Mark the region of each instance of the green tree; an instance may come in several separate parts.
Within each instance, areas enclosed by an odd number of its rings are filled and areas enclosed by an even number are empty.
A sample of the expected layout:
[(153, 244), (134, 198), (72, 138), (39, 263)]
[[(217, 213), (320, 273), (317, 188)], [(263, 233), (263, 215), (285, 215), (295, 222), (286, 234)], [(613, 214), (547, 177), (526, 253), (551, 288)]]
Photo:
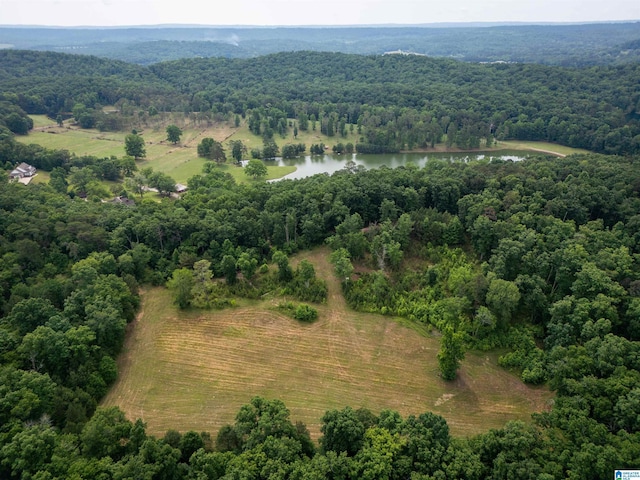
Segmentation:
[(194, 285), (194, 280), (192, 272), (189, 269), (184, 268), (180, 269), (174, 270), (172, 277), (167, 283), (167, 287), (173, 292), (174, 302), (179, 308), (184, 309), (190, 305), (192, 296), (192, 289)]
[(197, 450), (205, 447), (205, 444), (201, 434), (193, 430), (185, 432), (182, 436), (180, 441), (179, 448), (182, 454), (181, 459), (184, 463), (188, 462), (191, 455), (197, 451)]
[(331, 253), (330, 258), (331, 263), (333, 263), (335, 270), (336, 276), (342, 280), (340, 281), (348, 281), (353, 273), (354, 268), (351, 262), (349, 252), (345, 248), (341, 248)]
[(364, 445), (355, 457), (355, 465), (356, 477), (360, 479), (373, 479), (393, 478), (395, 462), (401, 450), (405, 443), (405, 439), (400, 436), (399, 433), (392, 434), (386, 429), (377, 427), (373, 427), (366, 430)]
[(363, 445), (364, 441), (365, 427), (360, 420), (354, 410), (350, 407), (345, 407), (342, 411), (334, 410), (327, 411), (321, 420), (322, 422), (321, 431), (323, 435), (320, 440), (320, 444), (323, 452), (327, 452), (332, 451), (338, 454), (345, 451), (348, 456), (354, 456), (359, 452)]
[(198, 144), (197, 149), (198, 156), (212, 160), (218, 163), (224, 163), (226, 160), (226, 155), (223, 147), (221, 143), (209, 137), (206, 137)]
[(250, 282), (254, 275), (256, 271), (258, 262), (256, 258), (252, 257), (248, 252), (242, 252), (239, 257), (237, 262), (237, 266), (240, 270), (243, 276), (246, 280)]
[(13, 112), (4, 118), (4, 122), (7, 127), (15, 134), (24, 135), (28, 134), (29, 129), (33, 127), (33, 122), (30, 118), (26, 116), (22, 116), (17, 113)]
[(168, 175), (162, 172), (152, 172), (148, 177), (148, 182), (149, 186), (156, 189), (160, 195), (168, 196), (175, 191), (175, 187), (176, 183), (174, 179)]
[(308, 290), (310, 282), (316, 278), (315, 269), (312, 263), (305, 259), (298, 264), (297, 270), (297, 275), (304, 284)]
[(211, 279), (213, 275), (211, 268), (211, 262), (205, 259), (197, 261), (193, 265), (193, 271), (192, 275), (193, 281), (193, 285), (191, 288), (191, 304), (197, 307), (206, 308), (210, 306), (209, 302), (209, 298), (211, 291)]
[(231, 255), (224, 255), (221, 261), (220, 267), (226, 279), (227, 284), (232, 285), (236, 283), (237, 277), (237, 270), (236, 259)]
[(144, 139), (140, 136), (132, 133), (125, 137), (125, 150), (126, 154), (132, 157), (136, 160), (146, 157), (146, 152)]
[(289, 263), (288, 256), (284, 252), (280, 251), (275, 251), (272, 257), (273, 262), (277, 264), (278, 268), (278, 278), (280, 282), (288, 282), (293, 279), (293, 272)]
[(251, 159), (247, 164), (244, 169), (246, 175), (256, 179), (264, 177), (267, 175), (267, 168), (265, 164), (260, 160), (256, 159)]
[(26, 479), (37, 478), (53, 478), (45, 476), (38, 472), (45, 472), (47, 467), (51, 460), (55, 447), (57, 436), (53, 428), (45, 425), (34, 425), (19, 432), (11, 438), (0, 450), (0, 459), (2, 466), (7, 467), (7, 471), (11, 473), (11, 478), (22, 478)]
[(295, 439), (298, 435), (297, 428), (290, 422), (290, 413), (282, 401), (278, 400), (268, 400), (261, 397), (254, 397), (249, 404), (243, 405), (236, 416), (235, 427), (236, 434), (242, 443), (245, 449), (251, 449), (262, 443), (269, 437), (278, 438), (287, 437)]
[(82, 452), (86, 455), (97, 458), (108, 456), (117, 461), (127, 453), (128, 447), (128, 440), (132, 431), (133, 425), (125, 416), (123, 412), (117, 407), (109, 407), (107, 408), (99, 408), (83, 429), (80, 438)]
[(241, 140), (230, 140), (232, 158), (234, 159), (237, 164), (239, 164), (243, 158), (247, 155), (247, 148)]
[(68, 184), (67, 177), (66, 173), (64, 169), (60, 167), (55, 167), (52, 171), (50, 175), (49, 185), (55, 190), (60, 193), (66, 194), (68, 190)]
[(48, 320), (59, 312), (48, 299), (38, 298), (29, 298), (20, 301), (14, 305), (10, 313), (5, 319), (6, 323), (12, 326), (18, 332), (21, 337), (34, 330), (39, 326), (45, 325)]
[(87, 167), (79, 168), (75, 166), (71, 168), (69, 176), (69, 182), (74, 188), (77, 194), (82, 196), (86, 196), (89, 190), (91, 182), (96, 182), (97, 178), (93, 170)]
[(460, 362), (464, 357), (464, 335), (460, 332), (455, 332), (452, 326), (446, 326), (442, 332), (440, 351), (437, 356), (442, 378), (449, 381), (455, 379)]
[(121, 173), (125, 177), (131, 177), (136, 170), (137, 172), (137, 166), (133, 157), (125, 155), (118, 162), (118, 167)]
[(32, 370), (37, 371), (47, 372), (54, 378), (58, 378), (65, 373), (66, 362), (69, 355), (69, 346), (64, 333), (55, 331), (47, 326), (39, 326), (32, 332), (27, 333), (23, 338), (21, 345), (17, 348), (17, 353), (24, 357), (25, 362)]
[(511, 319), (512, 314), (516, 309), (520, 300), (520, 293), (516, 284), (512, 282), (500, 279), (493, 279), (490, 283), (487, 293), (486, 300), (487, 305), (495, 314), (501, 323), (502, 327), (506, 327)]
[(277, 156), (279, 152), (279, 148), (275, 142), (271, 139), (264, 138), (263, 141), (262, 157), (265, 159), (272, 159)]
[(181, 129), (177, 126), (173, 124), (167, 126), (166, 130), (167, 136), (167, 141), (174, 143), (172, 144), (177, 144), (180, 140), (181, 137), (183, 133)]
[(141, 173), (137, 173), (132, 177), (125, 179), (125, 185), (128, 190), (140, 195), (140, 198), (143, 198), (145, 192), (147, 187), (148, 181), (147, 177)]

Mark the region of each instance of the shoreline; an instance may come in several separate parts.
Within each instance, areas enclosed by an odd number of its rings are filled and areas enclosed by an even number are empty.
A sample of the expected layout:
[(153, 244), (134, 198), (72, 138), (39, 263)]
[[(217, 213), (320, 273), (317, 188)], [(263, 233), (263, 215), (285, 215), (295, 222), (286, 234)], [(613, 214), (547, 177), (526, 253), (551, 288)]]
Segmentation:
[[(473, 153), (477, 154), (488, 153), (495, 153), (508, 150), (515, 150), (528, 151), (548, 154), (563, 158), (567, 156), (567, 154), (557, 151), (548, 149), (536, 148), (532, 146), (528, 146), (523, 144), (506, 144), (502, 143), (497, 146), (474, 149), (463, 149), (452, 147), (446, 147), (443, 145), (437, 145), (432, 148), (424, 148), (409, 150), (399, 150), (401, 154), (410, 153)], [(558, 146), (561, 148), (570, 148), (568, 147)]]

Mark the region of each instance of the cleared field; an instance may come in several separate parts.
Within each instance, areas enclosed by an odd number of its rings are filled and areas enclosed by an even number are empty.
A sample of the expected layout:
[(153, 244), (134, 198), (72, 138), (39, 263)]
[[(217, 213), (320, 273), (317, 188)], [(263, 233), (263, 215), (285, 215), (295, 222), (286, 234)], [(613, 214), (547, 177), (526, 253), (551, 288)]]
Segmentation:
[[(203, 138), (210, 137), (225, 143), (237, 130), (224, 124), (219, 124), (209, 128), (183, 128), (183, 134), (180, 143), (174, 145), (166, 141), (166, 132), (164, 128), (150, 128), (140, 132), (145, 140), (146, 158), (138, 162), (138, 168), (153, 167), (153, 169), (167, 174), (180, 183), (186, 183), (189, 178), (202, 172), (202, 167), (208, 161), (197, 156), (197, 146)], [(124, 141), (127, 133), (123, 132), (114, 133), (83, 129), (67, 126), (59, 127), (44, 115), (33, 115), (34, 125), (38, 127), (28, 135), (15, 137), (19, 141), (26, 144), (38, 144), (44, 147), (54, 149), (65, 149), (78, 155), (89, 155), (101, 157), (121, 157), (125, 154)], [(268, 166), (267, 179), (278, 178), (295, 171), (295, 167), (286, 167)], [(238, 183), (251, 182), (242, 170), (231, 165), (220, 166), (233, 175)], [(230, 149), (227, 149), (227, 156), (230, 157)]]
[(439, 378), (436, 356), (440, 340), (419, 332), (387, 317), (353, 312), (346, 305), (326, 259), (329, 251), (323, 248), (302, 256), (315, 264), (317, 274), (329, 281), (329, 298), (327, 304), (318, 307), (320, 319), (311, 325), (301, 324), (272, 310), (272, 302), (266, 301), (222, 311), (199, 311), (181, 312), (172, 306), (169, 293), (161, 287), (144, 292), (141, 314), (130, 327), (124, 350), (119, 359), (119, 378), (104, 400), (103, 405), (119, 405), (131, 419), (142, 418), (148, 425), (149, 433), (160, 435), (169, 429), (217, 432), (222, 425), (232, 423), (239, 407), (256, 395), (282, 399), (291, 411), (293, 419), (306, 423), (315, 439), (320, 436), (320, 419), (326, 410), (347, 406), (369, 408), (376, 413), (385, 408), (397, 410), (404, 415), (433, 411), (444, 416), (455, 435), (467, 435), (502, 426), (509, 419), (528, 420), (531, 412), (545, 409), (551, 396), (549, 390), (527, 387), (516, 377), (498, 367), (494, 355), (468, 353), (457, 381), (448, 384)]
[(529, 150), (544, 153), (549, 153), (564, 156), (576, 153), (589, 153), (589, 151), (546, 142), (526, 141), (517, 141), (499, 141), (496, 148), (503, 148), (517, 150)]
[(32, 115), (29, 117), (31, 117), (34, 123), (34, 129), (55, 126), (57, 125), (56, 121), (50, 118), (45, 115)]

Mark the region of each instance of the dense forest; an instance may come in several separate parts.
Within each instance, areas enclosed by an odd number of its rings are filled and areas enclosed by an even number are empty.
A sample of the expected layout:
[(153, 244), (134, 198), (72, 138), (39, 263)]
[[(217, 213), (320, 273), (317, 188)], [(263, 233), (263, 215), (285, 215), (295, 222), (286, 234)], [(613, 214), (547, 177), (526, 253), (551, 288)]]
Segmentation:
[[(640, 238), (639, 159), (576, 154), (565, 159), (540, 158), (519, 162), (463, 163), (433, 162), (424, 167), (341, 172), (293, 181), (237, 186), (231, 177), (212, 168), (193, 178), (182, 200), (144, 201), (132, 207), (70, 198), (49, 187), (0, 183), (2, 318), (1, 322), (0, 475), (5, 478), (390, 478), (606, 478), (614, 468), (633, 467), (640, 455), (638, 412), (640, 385), (640, 272), (637, 252)], [(290, 253), (328, 242), (347, 299), (353, 308), (403, 316), (413, 321), (432, 325), (443, 331), (443, 358), (456, 349), (505, 347), (511, 352), (500, 357), (503, 365), (520, 373), (525, 382), (547, 383), (557, 394), (551, 410), (534, 415), (533, 424), (513, 423), (469, 439), (451, 438), (444, 418), (429, 413), (403, 418), (393, 411), (372, 412), (347, 407), (325, 413), (319, 447), (312, 442), (303, 424), (294, 424), (282, 402), (257, 397), (239, 411), (235, 424), (216, 432), (168, 432), (162, 440), (147, 436), (143, 422), (129, 422), (118, 409), (96, 410), (97, 403), (117, 374), (114, 359), (122, 345), (126, 323), (134, 317), (140, 284), (179, 283), (180, 276), (209, 264), (211, 275), (225, 280), (209, 293), (218, 307), (227, 307), (232, 296), (253, 296), (262, 286), (277, 285), (293, 289), (304, 273), (287, 268)], [(274, 261), (276, 270), (254, 267)], [(247, 270), (252, 283), (234, 273)], [(193, 287), (184, 300), (195, 303)]]
[(279, 52), (302, 51), (320, 51), (370, 55), (396, 51), (410, 52), (431, 57), (446, 57), (471, 62), (512, 62), (570, 66), (611, 65), (637, 62), (640, 58), (640, 50), (637, 43), (640, 38), (640, 23), (613, 23), (572, 25), (431, 24), (414, 26), (298, 27), (208, 27), (198, 26), (101, 28), (0, 27), (0, 47), (86, 54), (146, 65), (184, 58), (209, 57), (250, 58)]
[[(607, 478), (618, 468), (636, 468), (640, 450), (640, 106), (639, 65), (572, 67), (514, 64), (483, 65), (417, 56), (297, 52), (247, 59), (193, 59), (142, 66), (87, 56), (8, 50), (0, 51), (0, 276), (0, 479), (286, 479)], [(233, 308), (234, 299), (252, 299), (277, 290), (309, 304), (291, 313), (297, 320), (313, 321), (313, 303), (324, 300), (326, 287), (307, 261), (293, 269), (288, 261), (295, 252), (327, 244), (347, 303), (355, 310), (396, 316), (441, 331), (440, 369), (443, 379), (454, 379), (465, 350), (501, 350), (499, 363), (528, 383), (546, 385), (555, 392), (554, 404), (527, 423), (517, 421), (467, 439), (451, 436), (445, 419), (430, 412), (404, 417), (394, 411), (372, 412), (354, 405), (325, 412), (318, 444), (279, 400), (256, 397), (240, 409), (234, 422), (217, 432), (169, 431), (161, 438), (148, 435), (143, 421), (127, 418), (119, 409), (97, 407), (118, 374), (115, 360), (139, 306), (141, 286), (168, 286), (179, 308)], [(551, 141), (601, 152), (557, 158), (540, 156), (522, 161), (430, 162), (425, 166), (364, 171), (348, 163), (342, 171), (296, 180), (239, 184), (212, 161), (188, 182), (188, 191), (178, 198), (142, 199), (126, 203), (103, 202), (96, 196), (75, 194), (85, 172), (115, 182), (133, 174), (135, 159), (85, 157), (15, 141), (34, 127), (29, 114), (44, 113), (61, 122), (72, 117), (83, 128), (126, 131), (168, 112), (183, 114), (203, 123), (245, 121), (253, 133), (275, 141), (293, 128), (316, 129), (339, 140), (346, 128), (358, 129), (358, 152), (428, 149), (438, 143), (467, 150), (490, 144), (494, 138)], [(9, 182), (7, 171), (24, 161), (51, 172), (49, 184), (25, 185)]]
[[(45, 113), (54, 118), (75, 116), (82, 126), (110, 130), (131, 129), (148, 117), (175, 110), (205, 122), (228, 119), (236, 115), (245, 117), (254, 133), (269, 137), (289, 131), (289, 118), (302, 130), (317, 128), (329, 136), (340, 136), (348, 125), (357, 125), (361, 153), (394, 152), (407, 149), (428, 148), (446, 140), (447, 145), (467, 149), (493, 144), (493, 139), (542, 140), (608, 154), (632, 154), (640, 152), (640, 93), (637, 87), (640, 74), (638, 63), (615, 67), (566, 68), (526, 64), (472, 64), (449, 60), (400, 55), (370, 56), (307, 52), (283, 53), (252, 59), (194, 59), (163, 63), (147, 67), (89, 57), (42, 52), (1, 51), (2, 68), (0, 83), (2, 105), (31, 114)], [(107, 115), (101, 107), (113, 104), (118, 110)]]

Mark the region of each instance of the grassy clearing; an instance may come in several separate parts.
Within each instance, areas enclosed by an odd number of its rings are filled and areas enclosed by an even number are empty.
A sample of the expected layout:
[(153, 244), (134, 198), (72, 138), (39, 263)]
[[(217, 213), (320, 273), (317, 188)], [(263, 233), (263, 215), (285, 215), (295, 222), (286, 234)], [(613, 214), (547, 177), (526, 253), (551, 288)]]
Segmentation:
[(36, 184), (45, 184), (49, 182), (50, 178), (50, 173), (41, 170), (37, 172), (31, 183)]
[(57, 125), (56, 121), (50, 118), (45, 115), (32, 115), (29, 117), (31, 117), (34, 123), (34, 129), (49, 127)]
[(243, 305), (223, 311), (179, 311), (172, 305), (169, 293), (163, 288), (149, 289), (143, 296), (142, 310), (137, 321), (130, 326), (124, 350), (119, 359), (119, 377), (102, 405), (119, 405), (131, 419), (143, 418), (150, 433), (159, 435), (170, 429), (217, 432), (222, 425), (233, 422), (239, 407), (256, 395), (282, 399), (291, 410), (293, 419), (305, 422), (316, 439), (320, 434), (320, 419), (326, 410), (346, 406), (365, 407), (377, 412), (385, 408), (396, 409), (404, 415), (433, 411), (444, 416), (455, 435), (469, 435), (502, 426), (509, 419), (529, 419), (530, 413), (544, 409), (552, 395), (545, 389), (527, 387), (517, 378), (497, 366), (495, 355), (468, 353), (457, 381), (448, 384), (439, 378), (436, 356), (439, 346), (438, 339), (410, 328), (388, 317), (352, 312), (346, 305), (327, 261), (328, 250), (323, 248), (304, 254), (291, 262), (307, 257), (315, 266), (317, 274), (329, 281), (329, 298), (327, 304), (318, 306), (319, 320), (312, 324), (301, 324), (273, 310), (278, 299)]
[[(208, 128), (194, 128), (184, 127), (181, 143), (174, 145), (166, 141), (166, 132), (164, 128), (150, 128), (141, 132), (145, 140), (147, 157), (137, 163), (140, 169), (148, 167), (167, 174), (180, 183), (186, 183), (189, 178), (200, 173), (207, 160), (197, 157), (197, 146), (204, 137), (211, 137), (228, 145), (229, 138), (235, 137), (236, 129), (224, 124), (218, 124)], [(125, 132), (103, 132), (81, 129), (66, 125), (61, 127), (43, 115), (33, 115), (34, 127), (39, 128), (26, 136), (17, 137), (18, 141), (28, 144), (38, 144), (50, 149), (66, 149), (78, 155), (90, 155), (100, 157), (121, 156), (125, 155), (124, 146)], [(252, 181), (240, 169), (228, 163), (220, 167), (230, 173), (238, 183), (248, 183)], [(267, 179), (279, 178), (295, 171), (295, 167), (282, 167), (268, 166)], [(254, 143), (261, 145), (261, 139), (250, 134)], [(231, 148), (226, 148), (229, 157)]]
[(589, 153), (588, 150), (573, 148), (547, 142), (525, 141), (501, 141), (497, 143), (496, 147), (500, 149), (527, 150), (564, 156), (579, 153)]

